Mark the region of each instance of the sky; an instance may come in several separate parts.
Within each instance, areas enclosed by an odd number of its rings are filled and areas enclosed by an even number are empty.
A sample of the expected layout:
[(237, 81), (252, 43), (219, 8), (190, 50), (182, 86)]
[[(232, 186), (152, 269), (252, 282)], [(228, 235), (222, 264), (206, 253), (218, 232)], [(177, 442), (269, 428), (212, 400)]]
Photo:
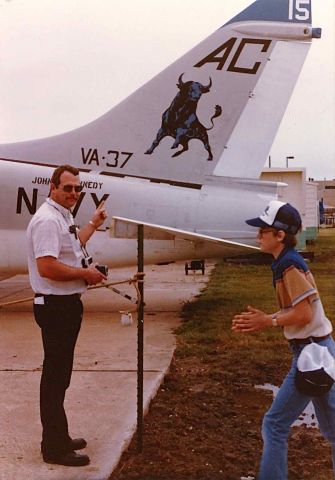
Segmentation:
[[(251, 0), (209, 0), (205, 2), (190, 0), (121, 0), (0, 0), (0, 90), (1, 94), (0, 143), (4, 143), (46, 137), (79, 127), (99, 117), (250, 4)], [(335, 0), (313, 0), (313, 26), (323, 28), (322, 38), (314, 41), (270, 152), (272, 166), (285, 167), (287, 156), (295, 158), (289, 160), (289, 167), (306, 167), (307, 177), (318, 179), (335, 179)]]

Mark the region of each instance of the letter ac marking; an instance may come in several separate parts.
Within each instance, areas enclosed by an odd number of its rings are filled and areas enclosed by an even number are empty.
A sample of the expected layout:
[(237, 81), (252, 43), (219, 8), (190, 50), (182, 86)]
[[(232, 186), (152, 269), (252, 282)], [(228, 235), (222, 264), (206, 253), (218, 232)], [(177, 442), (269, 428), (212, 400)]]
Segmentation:
[[(271, 44), (271, 40), (265, 39), (242, 38), (230, 63), (226, 71), (248, 74), (256, 74), (262, 62), (255, 62), (251, 68), (236, 65), (244, 49), (249, 44), (258, 44), (263, 46), (260, 52), (267, 52)], [(217, 70), (222, 70), (230, 54), (235, 46), (237, 38), (233, 37), (227, 41), (203, 59), (193, 66), (199, 68), (208, 63), (217, 63)], [(217, 55), (224, 50), (224, 54), (221, 57)]]

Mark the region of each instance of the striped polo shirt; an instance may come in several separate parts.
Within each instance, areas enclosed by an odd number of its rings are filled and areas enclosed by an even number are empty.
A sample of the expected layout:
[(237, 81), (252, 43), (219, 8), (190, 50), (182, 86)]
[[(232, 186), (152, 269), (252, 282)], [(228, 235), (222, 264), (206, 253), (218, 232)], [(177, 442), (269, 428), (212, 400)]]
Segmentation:
[(311, 336), (319, 337), (332, 333), (332, 325), (326, 316), (323, 307), (313, 276), (304, 260), (298, 252), (292, 248), (285, 248), (271, 266), (273, 275), (273, 282), (276, 292), (277, 299), (280, 309), (283, 313), (290, 310), (301, 301), (307, 298), (312, 308), (312, 318), (311, 322), (304, 326), (297, 326), (293, 325), (284, 327), (284, 334), (287, 339), (300, 338), (307, 338)]

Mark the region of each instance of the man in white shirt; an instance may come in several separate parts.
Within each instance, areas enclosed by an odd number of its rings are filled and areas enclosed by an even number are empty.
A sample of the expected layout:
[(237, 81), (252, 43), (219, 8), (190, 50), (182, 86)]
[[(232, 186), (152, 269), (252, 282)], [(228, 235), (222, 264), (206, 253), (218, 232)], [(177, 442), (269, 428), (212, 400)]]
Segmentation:
[(66, 415), (64, 408), (64, 401), (66, 390), (69, 386), (72, 372), (74, 351), (82, 320), (83, 308), (80, 296), (86, 290), (88, 285), (93, 285), (108, 279), (88, 261), (85, 245), (96, 229), (102, 225), (107, 216), (103, 203), (95, 211), (90, 222), (79, 230), (74, 225), (71, 209), (77, 202), (82, 188), (80, 184), (79, 170), (69, 165), (63, 165), (55, 169), (51, 179), (49, 198), (37, 211), (30, 222), (27, 231), (29, 273), (31, 285), (35, 293), (34, 304), (35, 320), (41, 329), (44, 352), (44, 358), (40, 389), (40, 411), (43, 430), (41, 448), (44, 462), (73, 466), (83, 466), (89, 464), (89, 457), (74, 452), (87, 446), (85, 439), (70, 439)]

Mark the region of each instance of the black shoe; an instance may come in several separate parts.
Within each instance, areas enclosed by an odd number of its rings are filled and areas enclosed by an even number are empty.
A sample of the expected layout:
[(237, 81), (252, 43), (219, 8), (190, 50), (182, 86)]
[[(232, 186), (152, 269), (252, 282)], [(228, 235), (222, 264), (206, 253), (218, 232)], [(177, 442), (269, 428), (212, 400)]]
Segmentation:
[(75, 453), (76, 452), (70, 452), (57, 456), (53, 456), (43, 455), (43, 460), (47, 463), (63, 465), (68, 466), (84, 466), (89, 464), (90, 460), (88, 456)]
[(79, 450), (84, 449), (87, 445), (87, 443), (85, 439), (81, 438), (77, 438), (75, 439), (71, 439), (70, 443), (69, 444), (69, 449), (74, 450)]

